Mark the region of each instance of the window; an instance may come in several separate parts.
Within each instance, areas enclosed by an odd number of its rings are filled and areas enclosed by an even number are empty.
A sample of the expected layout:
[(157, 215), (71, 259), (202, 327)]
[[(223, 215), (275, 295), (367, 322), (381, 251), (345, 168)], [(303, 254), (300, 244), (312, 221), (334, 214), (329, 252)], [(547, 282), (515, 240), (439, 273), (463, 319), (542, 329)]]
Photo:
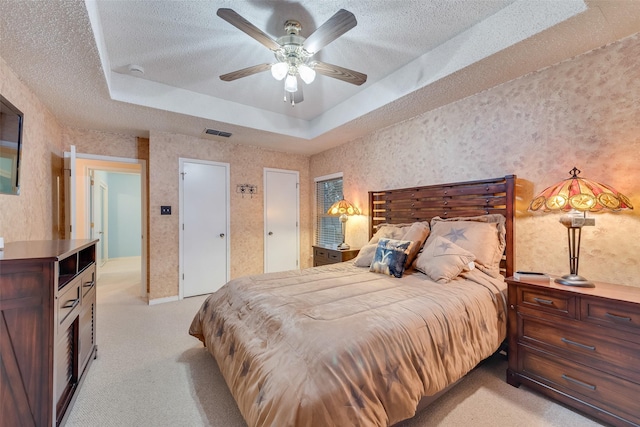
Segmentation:
[(342, 243), (342, 226), (338, 217), (328, 215), (327, 211), (333, 203), (337, 202), (343, 198), (343, 184), (342, 173), (334, 175), (316, 178), (316, 227), (315, 240), (316, 244), (326, 246), (334, 246)]

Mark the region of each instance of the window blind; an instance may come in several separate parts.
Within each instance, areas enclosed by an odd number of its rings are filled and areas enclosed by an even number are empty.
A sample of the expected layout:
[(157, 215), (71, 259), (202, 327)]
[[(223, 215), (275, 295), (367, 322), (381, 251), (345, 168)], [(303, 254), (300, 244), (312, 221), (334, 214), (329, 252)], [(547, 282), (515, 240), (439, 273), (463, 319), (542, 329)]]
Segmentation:
[(316, 244), (326, 246), (333, 246), (342, 243), (342, 233), (341, 224), (338, 217), (328, 215), (327, 211), (333, 203), (337, 202), (343, 198), (343, 179), (341, 177), (324, 180), (316, 181), (316, 228), (315, 240)]

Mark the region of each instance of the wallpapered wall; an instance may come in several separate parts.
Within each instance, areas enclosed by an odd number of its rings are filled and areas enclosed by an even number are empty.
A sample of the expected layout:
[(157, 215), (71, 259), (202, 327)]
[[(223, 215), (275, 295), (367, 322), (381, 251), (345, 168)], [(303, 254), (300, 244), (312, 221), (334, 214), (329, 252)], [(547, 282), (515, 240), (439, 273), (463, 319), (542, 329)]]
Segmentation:
[(0, 194), (0, 235), (6, 242), (57, 238), (59, 232), (61, 209), (57, 195), (62, 188), (62, 147), (60, 127), (54, 117), (0, 57), (0, 93), (24, 114), (23, 144), (20, 179), (20, 196)]
[[(612, 185), (630, 197), (637, 209), (632, 212), (597, 215), (596, 227), (585, 228), (580, 272), (589, 278), (639, 286), (637, 279), (640, 239), (640, 83), (640, 34), (502, 85), (312, 157), (299, 156), (178, 135), (151, 132), (151, 142), (142, 144), (131, 136), (61, 127), (49, 111), (0, 58), (0, 92), (25, 114), (22, 187), (20, 196), (0, 195), (0, 235), (7, 241), (57, 238), (60, 215), (62, 153), (73, 143), (81, 153), (148, 159), (150, 179), (151, 300), (178, 295), (178, 230), (177, 215), (161, 219), (158, 206), (165, 203), (178, 207), (178, 156), (231, 163), (231, 186), (242, 183), (256, 183), (262, 188), (263, 166), (300, 171), (301, 239), (301, 267), (311, 266), (313, 177), (344, 171), (345, 196), (367, 213), (367, 191), (517, 174), (520, 179), (516, 240), (517, 268), (540, 270), (563, 275), (568, 270), (565, 230), (555, 214), (533, 215), (525, 211), (530, 197), (535, 193), (563, 178), (574, 165), (583, 170), (583, 176)], [(231, 200), (232, 231), (231, 276), (260, 273), (263, 267), (263, 193), (253, 200), (233, 193)], [(365, 215), (348, 220), (347, 242), (356, 247), (367, 241), (367, 221)]]
[[(532, 215), (526, 211), (533, 194), (569, 176), (568, 171), (576, 166), (583, 171), (581, 176), (611, 185), (630, 198), (637, 209), (613, 214), (596, 214), (596, 226), (585, 228), (583, 232), (580, 273), (590, 279), (639, 286), (640, 217), (640, 33), (636, 35), (517, 79), (312, 157), (310, 174), (311, 178), (343, 171), (345, 194), (367, 212), (367, 191), (479, 179), (515, 174), (519, 177), (516, 229), (516, 268), (560, 274), (569, 273), (566, 228), (558, 223), (558, 216), (553, 214)], [(366, 216), (348, 222), (347, 241), (355, 247), (366, 243), (368, 235)]]
[[(232, 143), (152, 131), (147, 145), (131, 136), (74, 129), (64, 129), (63, 138), (67, 151), (70, 145), (76, 145), (77, 152), (97, 155), (148, 159), (149, 192), (149, 299), (154, 300), (177, 296), (179, 292), (179, 189), (179, 158), (206, 160), (229, 163), (231, 192), (230, 204), (231, 250), (231, 279), (243, 275), (263, 273), (263, 246), (263, 167), (299, 171), (302, 184), (308, 182), (309, 157), (266, 150)], [(301, 229), (300, 238), (301, 256), (300, 260), (302, 268), (311, 266), (311, 226), (309, 222), (311, 200), (308, 186), (300, 185), (300, 207)], [(259, 194), (252, 198), (235, 193), (236, 184), (258, 184)], [(162, 217), (159, 213), (160, 205), (172, 205), (174, 215)]]
[[(178, 294), (179, 232), (178, 220), (179, 190), (179, 158), (207, 160), (230, 163), (230, 216), (231, 278), (249, 274), (263, 273), (264, 243), (263, 167), (299, 171), (300, 183), (309, 182), (309, 157), (265, 150), (258, 148), (174, 134), (151, 132), (149, 169), (150, 185), (149, 193), (150, 199), (150, 300)], [(311, 239), (310, 212), (311, 199), (308, 185), (300, 185), (300, 232), (301, 264), (302, 268), (310, 266)], [(258, 184), (258, 195), (252, 198), (235, 192), (236, 184)], [(169, 216), (159, 216), (160, 205), (173, 205), (175, 214)]]

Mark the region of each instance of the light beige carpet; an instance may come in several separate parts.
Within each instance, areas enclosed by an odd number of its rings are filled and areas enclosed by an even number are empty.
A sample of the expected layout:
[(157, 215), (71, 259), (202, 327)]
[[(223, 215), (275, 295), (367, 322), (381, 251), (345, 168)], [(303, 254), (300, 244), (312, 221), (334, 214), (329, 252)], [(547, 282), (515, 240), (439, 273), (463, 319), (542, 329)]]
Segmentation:
[[(227, 427), (246, 426), (213, 359), (198, 341), (187, 333), (192, 318), (205, 297), (196, 297), (149, 307), (140, 296), (139, 258), (110, 261), (100, 271), (97, 292), (97, 332), (98, 356), (91, 366), (66, 423), (67, 427), (108, 426), (212, 426)], [(514, 388), (505, 382), (506, 361), (500, 355), (490, 359), (472, 372), (456, 387), (414, 418), (401, 424), (405, 427), (448, 426), (499, 426), (597, 426), (601, 425), (524, 387)]]

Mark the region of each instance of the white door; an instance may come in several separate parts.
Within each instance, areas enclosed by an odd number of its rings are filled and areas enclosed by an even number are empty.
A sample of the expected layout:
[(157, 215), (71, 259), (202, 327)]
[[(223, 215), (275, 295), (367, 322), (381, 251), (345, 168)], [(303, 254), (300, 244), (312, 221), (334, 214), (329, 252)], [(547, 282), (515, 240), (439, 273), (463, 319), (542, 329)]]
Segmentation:
[(227, 282), (230, 273), (229, 254), (229, 165), (225, 163), (180, 159), (180, 221), (181, 227), (180, 252), (181, 296), (186, 297), (211, 293), (218, 289)]
[(299, 173), (294, 171), (264, 168), (264, 206), (265, 216), (264, 259), (265, 273), (290, 270), (299, 268)]
[[(89, 213), (90, 219), (89, 223), (90, 233), (90, 238), (100, 240), (96, 246), (96, 258), (98, 266), (104, 266), (108, 252), (106, 248), (106, 243), (108, 236), (106, 228), (106, 221), (108, 210), (108, 189), (107, 185), (102, 179), (102, 174), (98, 171), (91, 169), (89, 171), (90, 182), (89, 191)], [(96, 192), (96, 183), (98, 188)]]
[(99, 266), (103, 266), (108, 259), (108, 224), (107, 220), (108, 212), (108, 186), (103, 182), (99, 183), (98, 197), (95, 199), (93, 228), (92, 229), (95, 234), (91, 237), (100, 239), (99, 243), (97, 246), (97, 258)]

